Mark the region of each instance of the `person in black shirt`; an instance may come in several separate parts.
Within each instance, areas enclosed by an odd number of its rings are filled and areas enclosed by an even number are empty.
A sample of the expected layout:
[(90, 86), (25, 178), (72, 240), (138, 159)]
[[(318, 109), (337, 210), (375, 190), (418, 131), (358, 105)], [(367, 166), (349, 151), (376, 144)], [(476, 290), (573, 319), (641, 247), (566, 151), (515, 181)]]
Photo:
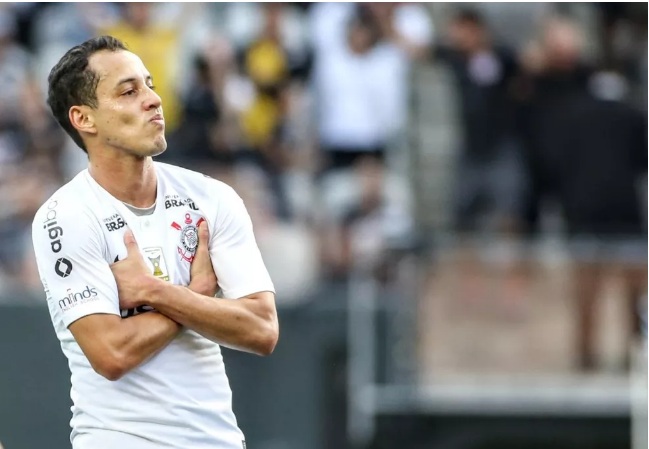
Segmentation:
[[(446, 64), (454, 76), (459, 100), (459, 119), (462, 135), (456, 163), (453, 213), (454, 217), (453, 230), (460, 232), (463, 261), (460, 269), (466, 280), (459, 296), (471, 301), (488, 290), (481, 282), (485, 270), (500, 272), (504, 283), (504, 290), (496, 301), (503, 306), (503, 314), (516, 320), (523, 312), (521, 299), (529, 278), (528, 266), (522, 256), (519, 234), (526, 185), (519, 140), (514, 127), (514, 96), (519, 75), (517, 56), (513, 51), (492, 41), (487, 24), (479, 14), (472, 10), (460, 10), (452, 20), (444, 40), (433, 48), (432, 59)], [(482, 249), (488, 248), (506, 256), (484, 263), (484, 253), (478, 254), (473, 237), (484, 233), (490, 237), (480, 240)]]
[(517, 124), (524, 143), (523, 159), (528, 180), (528, 189), (524, 204), (523, 217), (525, 231), (531, 234), (535, 234), (540, 231), (541, 218), (545, 211), (543, 205), (556, 200), (558, 193), (558, 167), (561, 162), (561, 153), (558, 149), (564, 132), (570, 132), (563, 125), (566, 113), (575, 102), (585, 95), (592, 70), (581, 58), (582, 42), (582, 35), (577, 25), (565, 18), (554, 17), (543, 24), (541, 37), (527, 46), (522, 55), (523, 74), (517, 112)]
[(513, 131), (513, 112), (512, 89), (518, 70), (516, 56), (506, 48), (495, 45), (491, 42), (486, 24), (478, 13), (470, 10), (461, 10), (451, 22), (448, 35), (448, 43), (434, 46), (432, 58), (448, 64), (456, 80), (460, 102), (460, 120), (463, 133), (458, 163), (455, 209), (456, 228), (462, 231), (476, 230), (481, 227), (480, 220), (485, 215), (492, 230), (510, 231), (519, 212), (522, 188), (521, 168), (518, 151)]
[[(642, 213), (639, 182), (647, 174), (647, 118), (645, 114), (619, 100), (624, 88), (624, 80), (619, 74), (601, 73), (591, 80), (595, 95), (583, 95), (572, 102), (563, 112), (556, 145), (560, 163), (557, 167), (558, 193), (575, 266), (574, 286), (578, 309), (576, 325), (578, 364), (581, 369), (590, 369), (596, 365), (596, 353), (594, 345), (596, 328), (596, 301), (603, 288), (603, 279), (610, 273), (619, 274), (625, 291), (631, 337), (640, 334), (639, 306), (647, 287), (647, 232)], [(628, 351), (624, 363), (629, 365)]]

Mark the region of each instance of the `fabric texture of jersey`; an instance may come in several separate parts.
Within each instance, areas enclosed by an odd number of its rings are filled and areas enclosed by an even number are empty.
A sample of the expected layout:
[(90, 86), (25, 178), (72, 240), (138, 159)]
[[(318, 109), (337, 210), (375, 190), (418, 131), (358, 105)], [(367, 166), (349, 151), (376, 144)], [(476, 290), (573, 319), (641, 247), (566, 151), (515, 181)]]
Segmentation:
[(95, 372), (68, 329), (69, 325), (79, 318), (96, 313), (120, 315), (125, 319), (140, 313), (158, 313), (145, 306), (137, 310), (120, 310), (116, 283), (110, 268), (111, 264), (128, 256), (122, 239), (127, 228), (132, 230), (144, 259), (155, 276), (178, 285), (189, 285), (190, 265), (196, 249), (199, 223), (206, 219), (210, 233), (210, 255), (224, 298), (236, 299), (256, 292), (275, 291), (254, 238), (251, 220), (241, 199), (232, 188), (219, 181), (188, 170), (156, 162), (157, 186), (156, 208), (152, 215), (137, 216), (100, 186), (85, 169), (56, 192), (37, 212), (32, 226), (33, 240), (38, 267), (53, 324), (71, 371), (72, 429), (71, 439), (75, 449), (102, 448), (102, 435), (109, 433), (116, 447), (135, 449), (153, 447), (187, 449), (240, 449), (244, 438), (232, 410), (232, 399), (219, 345), (186, 328), (167, 346), (154, 356), (116, 381), (110, 381)]

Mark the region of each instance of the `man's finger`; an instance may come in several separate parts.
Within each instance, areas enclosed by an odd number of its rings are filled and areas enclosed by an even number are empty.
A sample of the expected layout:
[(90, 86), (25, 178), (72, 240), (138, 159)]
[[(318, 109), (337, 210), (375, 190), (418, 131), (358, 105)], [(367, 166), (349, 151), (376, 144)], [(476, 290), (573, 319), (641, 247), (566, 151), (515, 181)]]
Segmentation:
[(127, 230), (124, 235), (124, 241), (127, 251), (127, 257), (135, 256), (139, 256), (139, 248), (136, 241), (132, 231), (131, 230)]
[(198, 251), (208, 251), (209, 243), (209, 233), (208, 226), (206, 221), (202, 221), (199, 228)]

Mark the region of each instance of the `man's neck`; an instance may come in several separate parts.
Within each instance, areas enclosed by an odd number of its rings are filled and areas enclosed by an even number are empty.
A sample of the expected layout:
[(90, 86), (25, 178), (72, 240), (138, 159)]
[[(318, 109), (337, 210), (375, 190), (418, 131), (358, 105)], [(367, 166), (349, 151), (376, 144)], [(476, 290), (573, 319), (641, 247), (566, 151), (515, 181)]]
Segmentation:
[(151, 206), (156, 200), (157, 181), (153, 161), (150, 157), (142, 158), (120, 157), (119, 159), (91, 158), (88, 169), (90, 174), (96, 182), (117, 199), (133, 206), (143, 208)]

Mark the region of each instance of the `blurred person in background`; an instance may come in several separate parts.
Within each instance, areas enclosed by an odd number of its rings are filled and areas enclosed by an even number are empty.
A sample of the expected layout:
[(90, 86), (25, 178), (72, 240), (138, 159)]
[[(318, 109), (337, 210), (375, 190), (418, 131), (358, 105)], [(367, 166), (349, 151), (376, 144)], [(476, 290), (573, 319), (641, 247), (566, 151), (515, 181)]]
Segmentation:
[(178, 125), (180, 110), (179, 92), (176, 87), (178, 74), (180, 69), (178, 65), (180, 33), (178, 26), (182, 21), (182, 16), (176, 17), (179, 22), (174, 24), (159, 19), (156, 10), (164, 7), (156, 3), (127, 2), (120, 5), (122, 10), (121, 18), (115, 22), (98, 30), (99, 34), (112, 35), (125, 42), (132, 51), (140, 56), (151, 72), (152, 76), (156, 81), (157, 89), (166, 106), (167, 114), (165, 118), (169, 132), (173, 132)]
[(514, 52), (493, 42), (486, 23), (478, 12), (469, 9), (459, 11), (450, 22), (447, 37), (433, 48), (433, 60), (448, 63), (456, 80), (460, 97), (460, 113), (463, 132), (456, 177), (455, 216), (455, 228), (460, 231), (478, 231), (486, 228), (498, 232), (510, 232), (519, 228), (523, 183), (520, 149), (514, 127), (514, 93), (516, 78), (519, 73), (517, 57)]
[(646, 301), (647, 279), (647, 229), (641, 212), (641, 187), (641, 181), (647, 172), (647, 115), (627, 104), (628, 81), (619, 73), (601, 70), (590, 80), (588, 93), (575, 100), (563, 114), (562, 130), (559, 134), (558, 151), (561, 162), (557, 170), (559, 181), (559, 197), (574, 262), (574, 295), (577, 303), (576, 318), (576, 344), (577, 364), (580, 369), (591, 369), (598, 366), (596, 345), (597, 331), (597, 304), (604, 291), (605, 282), (612, 273), (621, 279), (624, 291), (623, 298), (627, 329), (629, 337), (623, 365), (628, 369), (633, 339), (640, 337), (642, 301)]
[(621, 73), (630, 83), (629, 101), (633, 102), (637, 107), (646, 111), (647, 105), (647, 30), (648, 8), (647, 3), (624, 3), (602, 2), (593, 4), (598, 14), (598, 26), (597, 33), (599, 40), (599, 65), (604, 69)]
[[(23, 158), (23, 151), (20, 145), (20, 117), (15, 114), (20, 104), (20, 94), (28, 77), (30, 60), (28, 53), (15, 40), (16, 24), (14, 15), (7, 9), (1, 8), (0, 13), (0, 81), (5, 88), (0, 91), (0, 188), (7, 194), (9, 199), (14, 198), (16, 185), (19, 181), (14, 175)], [(19, 203), (15, 197), (15, 201), (4, 201), (0, 207), (0, 285), (8, 282), (10, 277), (15, 276), (17, 267), (14, 261), (15, 256), (21, 254), (22, 247), (20, 235), (25, 223), (20, 221)]]
[(241, 54), (241, 70), (250, 80), (255, 89), (250, 102), (241, 112), (241, 122), (243, 151), (238, 154), (238, 162), (251, 163), (261, 169), (273, 194), (276, 216), (284, 220), (289, 220), (291, 216), (290, 207), (283, 183), (283, 174), (289, 164), (290, 155), (286, 146), (287, 121), (289, 102), (289, 86), (295, 67), (291, 67), (291, 56), (283, 44), (280, 25), (285, 6), (281, 3), (269, 3), (263, 5), (263, 22), (260, 32)]
[[(520, 75), (519, 61), (516, 52), (494, 41), (487, 23), (480, 13), (472, 9), (459, 9), (451, 19), (446, 33), (432, 49), (432, 60), (448, 65), (454, 77), (459, 96), (459, 111), (461, 130), (460, 147), (457, 155), (453, 201), (454, 230), (460, 233), (463, 240), (461, 270), (467, 282), (462, 283), (461, 299), (473, 302), (482, 297), (490, 290), (482, 283), (486, 269), (492, 276), (495, 270), (504, 276), (505, 288), (501, 296), (506, 311), (517, 316), (522, 309), (520, 298), (525, 290), (527, 271), (518, 247), (525, 188), (525, 175), (520, 137), (515, 126), (515, 97)], [(489, 236), (488, 240), (476, 246), (468, 237)], [(479, 250), (486, 244), (491, 252), (484, 253)], [(483, 259), (484, 254), (488, 254), (488, 260)]]
[(414, 226), (410, 204), (406, 201), (389, 201), (384, 193), (386, 172), (379, 161), (369, 158), (360, 160), (356, 169), (358, 178), (359, 193), (358, 202), (350, 207), (343, 216), (341, 227), (341, 249), (339, 265), (344, 272), (351, 272), (352, 269), (360, 267), (374, 274), (379, 280), (386, 282), (393, 278), (395, 261), (390, 250), (401, 248), (408, 248), (412, 242)]
[[(28, 34), (29, 41), (33, 47), (37, 60), (39, 81), (41, 74), (46, 81), (50, 69), (67, 49), (92, 37), (102, 28), (112, 26), (119, 17), (119, 6), (109, 3), (68, 3), (60, 2), (44, 4), (33, 13), (31, 18), (32, 26), (25, 30)], [(43, 82), (44, 88), (48, 87)]]
[[(0, 93), (0, 131), (8, 130), (12, 127), (19, 126), (19, 118), (15, 113), (19, 108), (25, 80), (29, 79), (30, 70), (32, 62), (30, 55), (15, 39), (16, 29), (16, 24), (14, 15), (0, 8), (0, 81), (4, 87)], [(0, 156), (0, 161), (10, 156), (4, 151)]]
[[(255, 242), (250, 218), (239, 195), (228, 185), (195, 172), (151, 160), (167, 149), (161, 100), (141, 59), (112, 36), (100, 36), (70, 49), (50, 72), (48, 103), (59, 123), (88, 156), (88, 167), (50, 197), (37, 212), (31, 229), (38, 270), (45, 290), (52, 322), (71, 370), (73, 409), (71, 441), (75, 449), (150, 448), (241, 448), (246, 446), (232, 409), (232, 399), (219, 344), (265, 356), (273, 351), (279, 335), (273, 285)], [(219, 287), (225, 298), (214, 298)], [(153, 405), (163, 400), (166, 407)]]
[(638, 50), (642, 49), (637, 45), (646, 33), (647, 21), (647, 5), (640, 3), (636, 4), (625, 2), (598, 2), (593, 4), (599, 17), (598, 31), (601, 66), (608, 70), (615, 70), (623, 73), (627, 76), (635, 76), (637, 69), (635, 60), (640, 56)]
[[(570, 253), (574, 261), (574, 296), (576, 301), (575, 322), (577, 368), (592, 369), (597, 363), (595, 346), (596, 328), (596, 302), (602, 291), (604, 275), (617, 271), (625, 284), (628, 322), (632, 335), (638, 332), (638, 300), (646, 289), (646, 234), (640, 206), (639, 180), (646, 173), (647, 141), (646, 116), (625, 103), (629, 82), (621, 73), (609, 69), (599, 72), (583, 60), (583, 34), (575, 22), (566, 17), (551, 17), (543, 26), (540, 39), (531, 43), (525, 50), (523, 60), (527, 75), (522, 107), (524, 132), (527, 139), (527, 165), (531, 183), (527, 220), (530, 230), (537, 228), (543, 212), (543, 203), (554, 202), (560, 212), (570, 243)], [(610, 61), (606, 55), (602, 60), (603, 67), (610, 67)]]
[(163, 153), (161, 160), (168, 160), (187, 168), (200, 168), (207, 173), (218, 173), (222, 176), (230, 176), (226, 173), (231, 169), (239, 142), (236, 123), (233, 137), (232, 122), (237, 120), (234, 112), (225, 97), (225, 86), (235, 65), (233, 47), (221, 37), (215, 36), (206, 41), (204, 46), (195, 54), (192, 66), (193, 70), (189, 83), (190, 87), (182, 99), (181, 120), (179, 126), (169, 137), (169, 147), (178, 150)]
[(30, 265), (28, 227), (33, 215), (43, 201), (62, 182), (60, 160), (64, 139), (42, 101), (42, 94), (32, 76), (32, 57), (15, 39), (17, 30), (14, 16), (10, 10), (0, 9), (0, 81), (4, 87), (0, 95), (0, 191), (5, 200), (0, 207), (0, 283), (15, 287), (31, 288), (36, 287), (30, 274)]
[[(318, 178), (321, 202), (317, 226), (321, 229), (322, 257), (325, 271), (331, 278), (346, 277), (349, 267), (349, 258), (344, 249), (350, 242), (345, 242), (351, 222), (344, 219), (356, 216), (353, 211), (365, 204), (368, 198), (362, 198), (359, 182), (362, 177), (357, 171), (362, 167), (373, 166), (382, 170), (386, 169), (387, 149), (404, 129), (407, 118), (408, 75), (411, 62), (424, 56), (431, 40), (432, 28), (427, 12), (419, 5), (386, 3), (342, 4), (323, 4), (314, 5), (310, 12), (314, 57), (312, 80), (316, 110), (315, 119), (321, 160)], [(404, 181), (395, 176), (387, 165), (388, 173), (378, 175), (377, 179), (383, 181), (377, 187), (383, 200), (391, 204), (400, 204), (409, 215), (409, 195)]]
[(585, 94), (589, 78), (593, 73), (593, 67), (583, 58), (583, 33), (577, 23), (566, 17), (555, 16), (549, 18), (542, 24), (539, 37), (533, 40), (522, 49), (521, 60), (524, 71), (524, 77), (519, 94), (519, 119), (518, 124), (524, 143), (524, 161), (529, 187), (525, 200), (523, 217), (525, 230), (533, 235), (540, 230), (541, 221), (549, 203), (556, 204), (558, 189), (557, 168), (561, 162), (558, 140), (565, 138), (561, 133), (569, 132), (562, 125), (565, 119), (566, 111)]
[[(60, 2), (43, 4), (35, 11), (31, 20), (32, 26), (24, 32), (28, 34), (34, 53), (34, 78), (38, 84), (38, 88), (42, 93), (47, 91), (47, 77), (51, 68), (69, 48), (95, 36), (100, 29), (110, 26), (119, 18), (119, 5), (112, 3), (64, 3)], [(87, 160), (84, 154), (80, 154), (77, 147), (71, 139), (65, 139), (64, 145), (59, 164), (65, 181), (70, 179), (86, 166)], [(41, 94), (41, 104), (46, 108), (44, 95)]]
[(416, 5), (374, 4), (318, 4), (311, 9), (311, 17), (315, 63), (313, 81), (317, 104), (316, 118), (324, 169), (345, 169), (351, 167), (358, 158), (369, 157), (383, 161), (387, 146), (396, 131), (401, 129), (406, 120), (405, 95), (407, 88), (407, 73), (411, 58), (421, 57), (431, 38), (431, 26), (425, 11)]

